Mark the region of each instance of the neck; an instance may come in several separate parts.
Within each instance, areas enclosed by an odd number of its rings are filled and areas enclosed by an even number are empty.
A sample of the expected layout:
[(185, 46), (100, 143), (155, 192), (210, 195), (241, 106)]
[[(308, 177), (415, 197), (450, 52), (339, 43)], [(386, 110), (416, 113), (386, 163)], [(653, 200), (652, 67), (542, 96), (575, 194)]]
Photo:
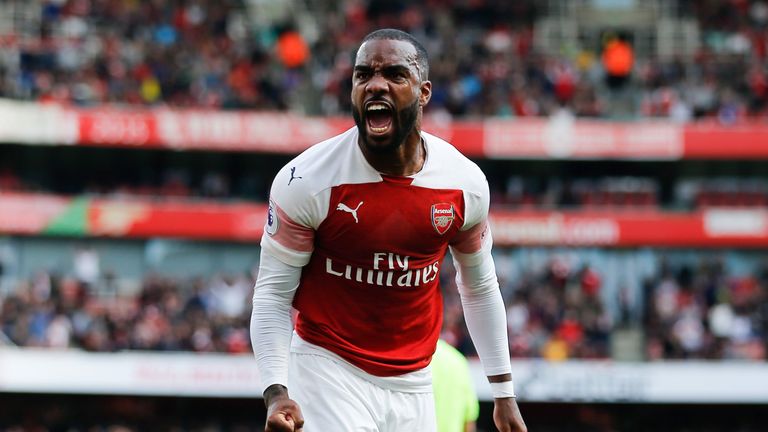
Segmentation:
[(377, 153), (368, 149), (365, 144), (360, 141), (358, 143), (367, 162), (380, 173), (395, 176), (409, 176), (417, 173), (422, 169), (426, 159), (426, 150), (419, 131), (415, 131), (408, 136), (403, 144), (393, 151), (385, 153)]

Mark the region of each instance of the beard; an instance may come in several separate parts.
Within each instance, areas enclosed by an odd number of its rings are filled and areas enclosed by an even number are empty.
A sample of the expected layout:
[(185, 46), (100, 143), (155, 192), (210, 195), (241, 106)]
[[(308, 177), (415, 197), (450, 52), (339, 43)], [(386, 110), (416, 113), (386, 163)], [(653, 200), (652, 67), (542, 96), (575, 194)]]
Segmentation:
[(392, 121), (392, 133), (389, 138), (388, 142), (382, 142), (377, 140), (373, 143), (368, 135), (365, 118), (360, 109), (353, 103), (352, 108), (353, 118), (357, 127), (360, 138), (365, 147), (372, 152), (381, 154), (391, 152), (398, 148), (404, 143), (406, 138), (415, 128), (418, 117), (419, 109), (419, 102), (417, 99), (413, 104), (395, 112)]

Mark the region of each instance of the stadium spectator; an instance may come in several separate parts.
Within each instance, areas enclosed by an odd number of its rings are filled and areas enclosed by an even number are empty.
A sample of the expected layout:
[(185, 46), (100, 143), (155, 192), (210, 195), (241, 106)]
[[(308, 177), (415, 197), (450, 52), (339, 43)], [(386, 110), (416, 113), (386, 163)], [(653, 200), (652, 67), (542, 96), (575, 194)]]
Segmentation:
[(607, 34), (601, 59), (606, 72), (606, 78), (609, 88), (614, 89), (619, 89), (623, 87), (629, 78), (634, 66), (634, 51), (629, 41), (622, 34)]

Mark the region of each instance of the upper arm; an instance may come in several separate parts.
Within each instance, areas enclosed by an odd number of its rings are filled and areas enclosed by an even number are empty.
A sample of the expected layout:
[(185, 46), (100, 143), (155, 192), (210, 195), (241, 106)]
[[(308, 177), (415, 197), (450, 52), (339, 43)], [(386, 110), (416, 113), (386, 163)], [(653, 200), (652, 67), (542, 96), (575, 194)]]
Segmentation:
[(261, 246), (278, 259), (287, 264), (298, 267), (302, 267), (308, 263), (314, 248), (314, 239), (315, 231), (325, 214), (322, 208), (321, 194), (313, 192), (309, 182), (291, 181), (291, 174), (290, 169), (296, 166), (292, 163), (287, 165), (278, 173), (273, 182), (270, 194), (268, 213), (261, 242)]
[(488, 185), (483, 175), (481, 181), (477, 181), (472, 189), (464, 191), (465, 213), (465, 222), (461, 229), (452, 240), (450, 244), (451, 251), (457, 261), (471, 266), (472, 257), (477, 256), (489, 251), (492, 246), (492, 238), (488, 221), (490, 195)]

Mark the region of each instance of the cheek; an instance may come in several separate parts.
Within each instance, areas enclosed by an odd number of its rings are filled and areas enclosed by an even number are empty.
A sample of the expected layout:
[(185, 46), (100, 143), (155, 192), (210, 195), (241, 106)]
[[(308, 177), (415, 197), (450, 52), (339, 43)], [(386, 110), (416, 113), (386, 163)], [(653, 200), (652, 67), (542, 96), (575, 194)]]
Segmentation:
[(394, 89), (392, 93), (401, 103), (408, 105), (420, 96), (418, 90), (414, 90), (412, 86), (401, 86)]
[(355, 86), (353, 85), (351, 92), (351, 98), (353, 102), (362, 100), (365, 94), (364, 88), (361, 86)]

